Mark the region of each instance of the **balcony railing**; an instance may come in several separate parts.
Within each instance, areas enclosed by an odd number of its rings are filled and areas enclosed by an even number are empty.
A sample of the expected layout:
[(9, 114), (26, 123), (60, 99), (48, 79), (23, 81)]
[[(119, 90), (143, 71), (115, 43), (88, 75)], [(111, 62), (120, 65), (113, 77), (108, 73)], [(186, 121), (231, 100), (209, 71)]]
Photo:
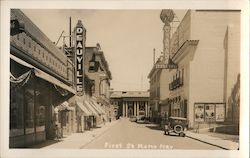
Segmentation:
[(183, 78), (179, 78), (181, 77), (177, 78), (170, 83), (169, 86), (169, 90), (171, 91), (183, 86)]

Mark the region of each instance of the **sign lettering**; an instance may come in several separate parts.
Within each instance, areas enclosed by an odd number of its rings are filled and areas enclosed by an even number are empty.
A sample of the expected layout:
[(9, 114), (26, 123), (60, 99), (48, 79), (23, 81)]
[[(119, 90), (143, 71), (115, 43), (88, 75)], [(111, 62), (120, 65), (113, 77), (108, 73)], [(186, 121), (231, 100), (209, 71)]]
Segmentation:
[(84, 74), (83, 70), (84, 64), (83, 47), (84, 43), (83, 42), (83, 27), (81, 23), (79, 23), (79, 26), (77, 23), (76, 32), (76, 90), (78, 95), (82, 95), (84, 90), (84, 86), (83, 88), (84, 82)]

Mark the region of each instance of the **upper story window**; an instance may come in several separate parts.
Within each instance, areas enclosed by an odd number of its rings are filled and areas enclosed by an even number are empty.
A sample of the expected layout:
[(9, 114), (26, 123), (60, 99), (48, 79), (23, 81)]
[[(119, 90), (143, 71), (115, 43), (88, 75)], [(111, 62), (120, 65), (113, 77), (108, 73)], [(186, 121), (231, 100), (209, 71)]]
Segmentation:
[(26, 41), (24, 37), (23, 40), (23, 44), (26, 44)]
[(171, 83), (169, 83), (169, 90), (171, 91), (183, 86), (184, 80), (184, 69), (180, 70), (177, 70), (177, 71), (173, 76)]

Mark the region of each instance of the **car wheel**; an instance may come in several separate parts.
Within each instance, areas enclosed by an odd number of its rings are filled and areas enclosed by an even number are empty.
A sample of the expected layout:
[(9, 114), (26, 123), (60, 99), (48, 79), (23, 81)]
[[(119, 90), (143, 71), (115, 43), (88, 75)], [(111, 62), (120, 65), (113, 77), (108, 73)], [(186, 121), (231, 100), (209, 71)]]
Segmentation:
[(174, 132), (178, 134), (183, 133), (183, 127), (180, 125), (175, 125), (174, 128)]
[(181, 132), (179, 135), (179, 136), (184, 137), (185, 137), (185, 133)]

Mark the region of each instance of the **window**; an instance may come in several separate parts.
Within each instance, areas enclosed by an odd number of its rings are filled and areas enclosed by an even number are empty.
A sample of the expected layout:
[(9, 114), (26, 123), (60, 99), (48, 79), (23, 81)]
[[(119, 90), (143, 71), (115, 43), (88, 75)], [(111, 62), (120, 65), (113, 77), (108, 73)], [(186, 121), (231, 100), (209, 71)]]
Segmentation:
[(32, 83), (27, 83), (25, 87), (24, 96), (24, 104), (26, 105), (25, 110), (25, 132), (26, 134), (33, 133), (34, 133), (34, 90), (31, 84)]
[(36, 51), (36, 46), (34, 46), (34, 51)]
[(19, 34), (17, 34), (17, 40), (21, 39), (20, 38)]
[(29, 48), (31, 48), (31, 43), (29, 41)]
[(23, 44), (26, 44), (25, 37), (23, 39)]
[(19, 88), (21, 89), (10, 89), (10, 137), (14, 136), (23, 135), (24, 133), (24, 103), (23, 105), (24, 101), (23, 88)]

